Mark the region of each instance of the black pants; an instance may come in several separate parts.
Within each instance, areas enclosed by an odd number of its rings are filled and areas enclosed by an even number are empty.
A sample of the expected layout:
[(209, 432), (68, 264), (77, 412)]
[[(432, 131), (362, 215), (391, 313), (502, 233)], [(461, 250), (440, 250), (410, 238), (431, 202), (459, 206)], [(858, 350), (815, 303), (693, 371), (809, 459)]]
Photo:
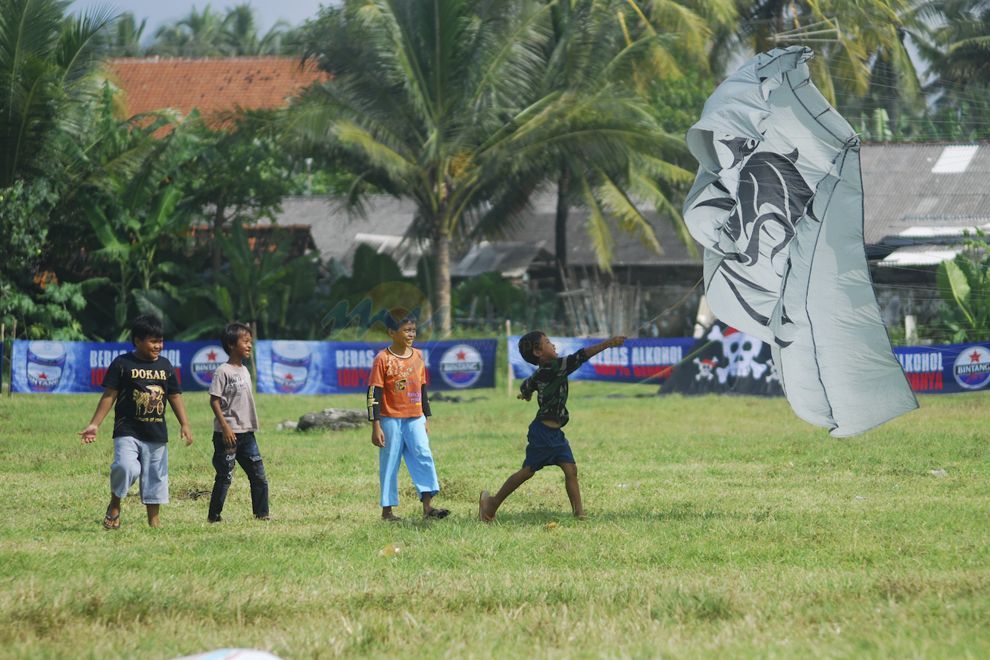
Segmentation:
[(222, 433), (215, 432), (213, 436), (214, 452), (212, 463), (216, 471), (216, 475), (209, 508), (209, 519), (215, 520), (220, 517), (232, 478), (236, 460), (247, 475), (250, 485), (253, 512), (256, 517), (265, 517), (269, 516), (268, 483), (261, 455), (253, 432), (236, 434), (236, 447), (232, 450), (226, 447)]

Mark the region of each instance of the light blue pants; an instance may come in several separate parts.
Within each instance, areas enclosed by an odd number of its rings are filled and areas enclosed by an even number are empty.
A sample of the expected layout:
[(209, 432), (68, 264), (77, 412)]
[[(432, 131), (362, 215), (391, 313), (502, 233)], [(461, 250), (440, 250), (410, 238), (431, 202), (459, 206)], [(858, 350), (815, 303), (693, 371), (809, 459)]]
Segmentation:
[(168, 483), (168, 452), (166, 443), (148, 442), (129, 436), (114, 437), (114, 461), (111, 467), (110, 481), (112, 494), (123, 499), (134, 482), (140, 478), (140, 496), (143, 504), (165, 504), (169, 502)]
[(398, 472), (403, 456), (415, 487), (421, 498), (425, 494), (436, 495), (439, 491), (439, 484), (426, 430), (426, 417), (422, 416), (417, 418), (394, 418), (382, 417), (380, 421), (384, 433), (385, 445), (379, 451), (379, 460), (382, 507), (397, 506), (399, 502), (398, 495)]

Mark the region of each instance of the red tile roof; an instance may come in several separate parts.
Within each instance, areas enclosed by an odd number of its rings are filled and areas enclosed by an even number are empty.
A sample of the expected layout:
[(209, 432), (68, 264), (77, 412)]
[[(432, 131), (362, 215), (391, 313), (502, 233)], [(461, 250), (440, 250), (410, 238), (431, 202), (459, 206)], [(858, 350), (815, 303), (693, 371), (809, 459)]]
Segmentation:
[(299, 59), (284, 57), (253, 57), (205, 59), (160, 58), (115, 58), (109, 61), (110, 77), (124, 92), (123, 104), (127, 116), (171, 107), (187, 116), (195, 107), (205, 117), (237, 109), (266, 109), (284, 107), (291, 98), (313, 82), (326, 80), (328, 76), (311, 65), (301, 68)]

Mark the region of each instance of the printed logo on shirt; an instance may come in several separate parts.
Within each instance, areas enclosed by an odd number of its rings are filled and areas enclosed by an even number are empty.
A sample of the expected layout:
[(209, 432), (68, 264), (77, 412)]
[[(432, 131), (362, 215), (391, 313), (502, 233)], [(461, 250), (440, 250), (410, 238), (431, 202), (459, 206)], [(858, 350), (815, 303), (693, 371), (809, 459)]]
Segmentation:
[(467, 388), (474, 384), (481, 376), (483, 369), (483, 363), (480, 353), (474, 348), (465, 344), (458, 344), (448, 349), (441, 358), (439, 368), (441, 378), (452, 388)]
[(219, 366), (227, 361), (228, 357), (225, 351), (219, 345), (211, 345), (201, 349), (194, 354), (191, 361), (190, 368), (194, 380), (202, 386), (208, 389), (212, 382), (215, 373)]
[(146, 391), (133, 390), (133, 396), (136, 408), (137, 418), (142, 421), (156, 421), (164, 415), (164, 389), (156, 385), (150, 385)]

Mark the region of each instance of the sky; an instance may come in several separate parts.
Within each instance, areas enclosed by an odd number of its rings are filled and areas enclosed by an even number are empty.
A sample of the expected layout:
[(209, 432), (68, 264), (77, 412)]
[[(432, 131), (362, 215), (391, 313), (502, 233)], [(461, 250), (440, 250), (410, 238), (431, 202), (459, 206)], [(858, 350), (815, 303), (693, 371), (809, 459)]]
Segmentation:
[[(152, 36), (160, 25), (173, 22), (186, 16), (194, 6), (200, 12), (208, 5), (215, 11), (222, 14), (229, 8), (241, 3), (244, 0), (201, 0), (194, 2), (187, 0), (75, 0), (69, 10), (76, 14), (95, 7), (111, 7), (120, 12), (132, 12), (139, 22), (145, 18), (149, 19), (144, 34), (145, 40)], [(330, 0), (250, 0), (249, 4), (255, 9), (255, 14), (259, 24), (259, 31), (264, 32), (278, 20), (283, 19), (294, 26), (300, 24), (307, 19), (316, 16), (321, 5), (335, 4)]]

